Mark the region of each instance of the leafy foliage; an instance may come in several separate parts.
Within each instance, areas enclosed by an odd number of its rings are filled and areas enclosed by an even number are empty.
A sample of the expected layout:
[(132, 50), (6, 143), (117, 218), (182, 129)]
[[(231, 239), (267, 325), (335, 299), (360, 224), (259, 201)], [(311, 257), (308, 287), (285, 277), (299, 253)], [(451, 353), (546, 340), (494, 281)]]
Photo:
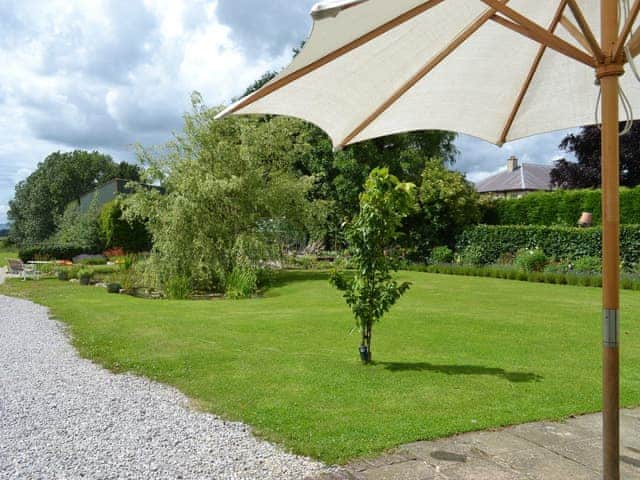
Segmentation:
[(117, 164), (109, 156), (96, 152), (76, 151), (70, 152), (55, 152), (46, 157), (29, 177), (17, 184), (14, 198), (10, 203), (8, 217), (11, 221), (11, 237), (14, 242), (20, 245), (39, 243), (50, 237), (55, 231), (58, 221), (71, 201), (76, 200), (99, 185), (114, 178), (137, 180), (139, 176), (139, 168), (125, 163)]
[(351, 309), (362, 334), (363, 360), (367, 362), (371, 361), (371, 336), (373, 324), (381, 318), (409, 288), (409, 283), (405, 282), (400, 284), (390, 274), (398, 268), (397, 258), (392, 248), (399, 236), (402, 221), (415, 207), (414, 184), (402, 183), (385, 168), (373, 170), (366, 182), (364, 191), (360, 197), (360, 212), (351, 225), (347, 227), (346, 237), (350, 255), (350, 264), (356, 271), (352, 277), (336, 271), (331, 280), (333, 285), (344, 292), (344, 298)]
[[(567, 189), (582, 188), (598, 188), (601, 183), (601, 130), (596, 126), (588, 126), (582, 128), (579, 134), (571, 134), (564, 138), (560, 145), (562, 149), (575, 155), (578, 161), (577, 163), (559, 160), (551, 173), (552, 183), (556, 186)], [(636, 122), (628, 134), (620, 137), (620, 180), (622, 186), (633, 187), (640, 184), (640, 125)]]

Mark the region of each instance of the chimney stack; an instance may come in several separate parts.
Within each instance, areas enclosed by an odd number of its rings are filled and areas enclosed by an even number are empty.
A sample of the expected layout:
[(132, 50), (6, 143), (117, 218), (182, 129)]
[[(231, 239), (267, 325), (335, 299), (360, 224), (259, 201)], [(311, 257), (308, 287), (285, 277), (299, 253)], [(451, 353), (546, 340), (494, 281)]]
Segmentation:
[(511, 156), (507, 161), (507, 168), (509, 172), (513, 172), (519, 168), (518, 161), (517, 157), (513, 156)]

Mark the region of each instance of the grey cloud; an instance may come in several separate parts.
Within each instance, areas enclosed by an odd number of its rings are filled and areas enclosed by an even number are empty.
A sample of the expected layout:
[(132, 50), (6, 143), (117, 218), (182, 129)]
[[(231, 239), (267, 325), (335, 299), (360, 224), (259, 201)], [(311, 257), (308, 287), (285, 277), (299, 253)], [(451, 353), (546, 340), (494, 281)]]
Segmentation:
[(307, 38), (311, 26), (310, 9), (317, 1), (313, 0), (219, 0), (217, 11), (219, 21), (232, 28), (232, 35), (252, 58), (264, 55), (279, 55), (286, 48), (296, 47), (299, 43)]
[(130, 134), (126, 134), (118, 128), (117, 124), (107, 111), (107, 107), (104, 99), (106, 90), (99, 87), (76, 89), (72, 85), (59, 90), (55, 96), (49, 96), (44, 93), (30, 92), (22, 97), (21, 102), (25, 109), (25, 119), (33, 133), (38, 139), (45, 140), (58, 144), (84, 148), (115, 147), (125, 146), (133, 141)]

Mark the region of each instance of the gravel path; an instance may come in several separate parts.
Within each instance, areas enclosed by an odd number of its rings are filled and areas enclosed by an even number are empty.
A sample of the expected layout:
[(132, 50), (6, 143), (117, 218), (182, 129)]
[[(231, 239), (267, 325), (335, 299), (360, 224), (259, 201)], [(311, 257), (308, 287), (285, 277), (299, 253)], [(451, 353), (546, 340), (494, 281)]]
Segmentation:
[(86, 360), (80, 359), (66, 337), (62, 325), (50, 319), (45, 308), (26, 301), (0, 296), (0, 478), (57, 479), (89, 478), (94, 479), (291, 479), (300, 480), (325, 470), (321, 464), (285, 453), (277, 446), (255, 439), (244, 424), (226, 422), (214, 416), (189, 410), (187, 398), (172, 388), (132, 375), (115, 375)]

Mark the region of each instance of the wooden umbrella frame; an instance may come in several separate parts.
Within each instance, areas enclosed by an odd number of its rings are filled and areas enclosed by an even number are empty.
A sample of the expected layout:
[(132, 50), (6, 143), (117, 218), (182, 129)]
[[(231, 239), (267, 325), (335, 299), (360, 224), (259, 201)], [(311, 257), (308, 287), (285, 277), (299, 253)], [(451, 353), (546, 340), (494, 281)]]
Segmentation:
[[(620, 281), (619, 146), (619, 78), (624, 74), (625, 44), (633, 57), (640, 53), (640, 30), (631, 35), (633, 25), (640, 11), (640, 0), (635, 0), (623, 26), (619, 25), (618, 0), (601, 0), (601, 39), (599, 44), (576, 0), (561, 0), (551, 23), (546, 29), (507, 5), (510, 0), (480, 0), (489, 8), (451, 41), (448, 46), (438, 53), (340, 142), (339, 147), (347, 145), (353, 140), (488, 21), (492, 21), (541, 44), (506, 122), (499, 143), (504, 143), (536, 73), (546, 49), (550, 49), (592, 68), (600, 84), (602, 97), (602, 125), (601, 129), (602, 211), (603, 317), (603, 473), (606, 480), (620, 479), (619, 456), (619, 285)], [(428, 0), (334, 51), (303, 67), (271, 82), (261, 89), (237, 103), (226, 114), (234, 113), (418, 16), (447, 0)], [(578, 48), (555, 34), (558, 23), (583, 47)], [(569, 8), (577, 25), (564, 14)]]

